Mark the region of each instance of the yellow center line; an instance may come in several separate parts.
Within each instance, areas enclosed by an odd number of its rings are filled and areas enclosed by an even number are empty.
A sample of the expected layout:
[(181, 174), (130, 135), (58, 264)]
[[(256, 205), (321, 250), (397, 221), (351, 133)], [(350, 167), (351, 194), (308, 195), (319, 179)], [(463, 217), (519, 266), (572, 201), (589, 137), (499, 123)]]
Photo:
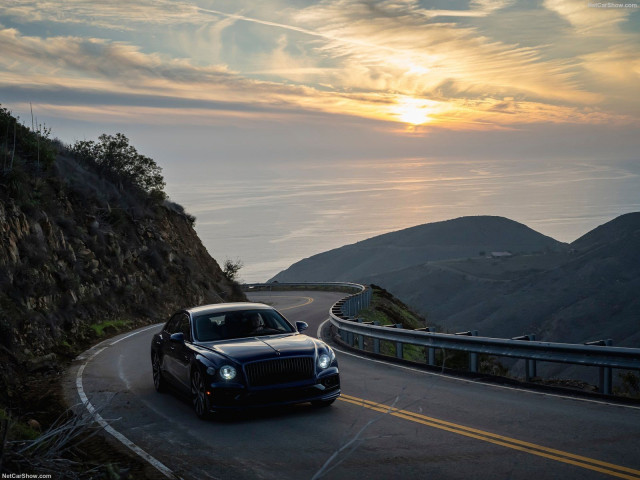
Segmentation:
[(630, 468), (613, 464), (547, 447), (496, 434), (438, 419), (432, 417), (355, 397), (343, 394), (339, 400), (410, 421), (472, 438), (550, 459), (584, 468), (620, 478), (631, 480), (640, 480), (640, 471)]
[(291, 306), (283, 308), (278, 308), (279, 311), (283, 311), (302, 307), (308, 305), (314, 301), (314, 299), (310, 297), (302, 296), (293, 296), (290, 295), (286, 296), (276, 296), (276, 298), (295, 298), (306, 299), (306, 301), (305, 302), (298, 305)]

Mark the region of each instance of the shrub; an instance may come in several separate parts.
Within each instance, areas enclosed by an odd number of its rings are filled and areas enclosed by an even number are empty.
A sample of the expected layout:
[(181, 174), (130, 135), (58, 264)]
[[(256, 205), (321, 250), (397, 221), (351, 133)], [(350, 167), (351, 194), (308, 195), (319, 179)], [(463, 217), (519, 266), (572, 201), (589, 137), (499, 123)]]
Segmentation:
[(77, 159), (83, 162), (95, 165), (111, 176), (137, 187), (148, 194), (157, 201), (162, 201), (166, 196), (163, 190), (165, 185), (161, 172), (162, 170), (153, 159), (138, 153), (134, 146), (129, 144), (129, 140), (124, 134), (118, 133), (112, 136), (104, 134), (99, 137), (99, 142), (89, 141), (78, 141), (71, 147), (71, 151)]

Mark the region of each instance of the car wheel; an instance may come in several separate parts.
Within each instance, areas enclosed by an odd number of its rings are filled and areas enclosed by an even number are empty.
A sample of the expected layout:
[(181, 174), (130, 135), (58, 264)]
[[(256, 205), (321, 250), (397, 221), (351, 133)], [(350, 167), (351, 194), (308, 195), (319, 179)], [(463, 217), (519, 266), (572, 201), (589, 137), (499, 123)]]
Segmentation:
[(327, 407), (334, 403), (335, 399), (330, 399), (332, 400), (320, 400), (312, 401), (311, 403), (313, 407), (320, 408)]
[(204, 378), (199, 369), (194, 369), (191, 376), (191, 383), (192, 405), (197, 416), (202, 419), (210, 418), (209, 405), (209, 400), (206, 393)]
[(157, 392), (161, 393), (166, 391), (166, 381), (163, 376), (161, 369), (161, 362), (159, 354), (156, 352), (154, 352), (152, 358), (152, 366), (154, 386)]

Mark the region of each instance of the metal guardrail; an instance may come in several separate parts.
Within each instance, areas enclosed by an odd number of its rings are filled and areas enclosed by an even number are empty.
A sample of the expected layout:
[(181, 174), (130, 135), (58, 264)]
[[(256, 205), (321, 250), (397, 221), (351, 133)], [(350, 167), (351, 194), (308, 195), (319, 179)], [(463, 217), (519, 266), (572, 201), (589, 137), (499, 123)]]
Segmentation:
[[(347, 342), (354, 347), (354, 336), (358, 336), (358, 347), (363, 349), (363, 337), (368, 337), (374, 340), (374, 352), (379, 354), (379, 341), (384, 340), (396, 343), (396, 355), (401, 359), (403, 354), (402, 344), (425, 346), (427, 353), (426, 363), (435, 367), (435, 349), (456, 350), (470, 353), (469, 371), (478, 372), (478, 354), (484, 354), (522, 359), (526, 360), (526, 376), (528, 381), (537, 375), (536, 361), (554, 362), (588, 366), (596, 366), (600, 368), (600, 392), (608, 395), (612, 394), (612, 368), (640, 370), (640, 348), (611, 347), (611, 340), (605, 340), (583, 345), (535, 341), (535, 335), (529, 335), (512, 339), (503, 339), (478, 336), (477, 331), (452, 334), (432, 333), (428, 329), (412, 330), (402, 329), (401, 325), (385, 326), (363, 323), (354, 317), (358, 314), (353, 312), (353, 295), (336, 303), (330, 310), (330, 320), (342, 337), (347, 333)], [(344, 303), (352, 302), (352, 308), (344, 309)]]
[(536, 361), (541, 361), (600, 367), (600, 392), (608, 395), (612, 394), (612, 368), (640, 370), (640, 349), (636, 348), (612, 347), (610, 339), (583, 345), (535, 341), (535, 336), (530, 335), (508, 339), (482, 337), (475, 331), (446, 334), (430, 332), (428, 328), (417, 330), (402, 329), (402, 325), (381, 326), (370, 323), (365, 323), (357, 319), (357, 313), (370, 305), (372, 294), (371, 288), (362, 285), (350, 283), (322, 283), (318, 284), (276, 284), (280, 286), (304, 285), (310, 288), (314, 285), (323, 286), (342, 286), (357, 287), (359, 291), (336, 302), (330, 309), (330, 322), (349, 345), (363, 349), (364, 337), (372, 338), (374, 353), (380, 353), (380, 340), (396, 343), (396, 357), (403, 358), (403, 345), (418, 345), (426, 348), (426, 363), (435, 367), (435, 349), (454, 350), (470, 353), (469, 369), (473, 372), (478, 372), (478, 355), (483, 354), (523, 359), (527, 361), (526, 368), (527, 381), (537, 375)]
[[(270, 289), (289, 288), (294, 288), (296, 287), (313, 289), (314, 287), (325, 288), (339, 287), (342, 288), (351, 288), (357, 291), (356, 295), (370, 288), (357, 283), (347, 282), (292, 282), (288, 283), (284, 282), (275, 282), (271, 283), (257, 283), (241, 284), (241, 288), (245, 291), (247, 291), (258, 288), (272, 290)], [(369, 300), (371, 297), (369, 294)]]

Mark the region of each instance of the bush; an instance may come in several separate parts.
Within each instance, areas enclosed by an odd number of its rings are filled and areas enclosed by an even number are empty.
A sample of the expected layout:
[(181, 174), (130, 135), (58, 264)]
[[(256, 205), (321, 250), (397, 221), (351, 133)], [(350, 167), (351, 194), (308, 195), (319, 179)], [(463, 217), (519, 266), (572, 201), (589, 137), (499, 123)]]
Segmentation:
[(72, 153), (80, 161), (98, 166), (106, 173), (116, 179), (132, 184), (148, 194), (155, 200), (159, 202), (166, 198), (164, 191), (165, 182), (161, 174), (162, 170), (153, 159), (138, 153), (134, 146), (129, 144), (129, 140), (124, 134), (118, 133), (112, 136), (104, 134), (99, 137), (99, 142), (89, 141), (77, 141), (71, 148)]
[(237, 279), (239, 270), (243, 267), (243, 263), (240, 259), (232, 260), (227, 258), (223, 265), (223, 273), (226, 278), (230, 281), (234, 281)]

